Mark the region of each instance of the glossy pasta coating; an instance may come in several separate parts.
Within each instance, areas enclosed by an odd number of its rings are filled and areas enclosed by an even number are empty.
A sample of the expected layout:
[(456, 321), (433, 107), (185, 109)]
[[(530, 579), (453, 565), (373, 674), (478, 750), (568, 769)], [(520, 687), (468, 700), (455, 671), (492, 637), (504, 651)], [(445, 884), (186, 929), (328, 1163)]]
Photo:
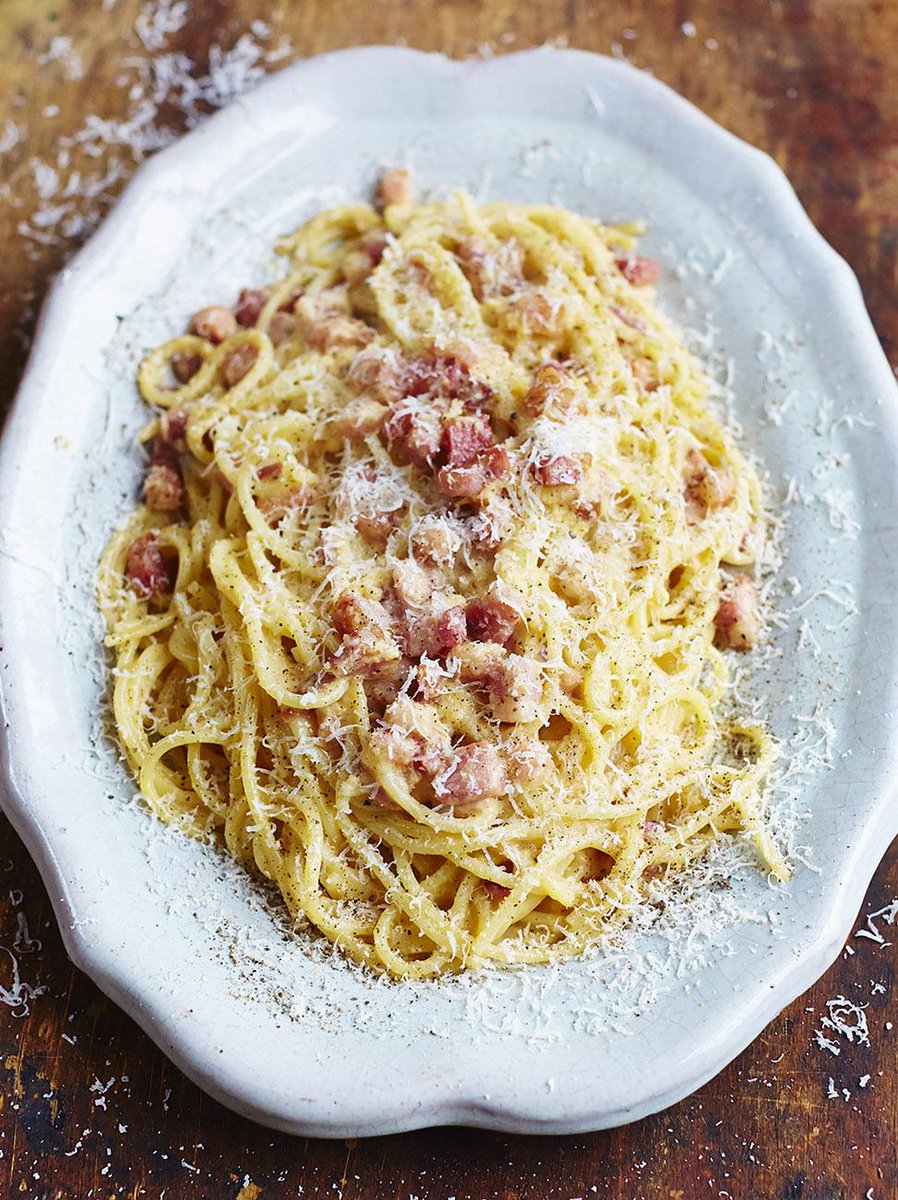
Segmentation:
[(231, 854), (276, 883), (288, 907), (356, 960), (399, 977), (423, 977), (487, 963), (543, 962), (581, 953), (623, 922), (654, 876), (683, 869), (722, 831), (747, 831), (769, 870), (783, 878), (787, 870), (765, 827), (761, 791), (774, 746), (764, 728), (723, 715), (727, 648), (750, 649), (762, 631), (749, 566), (763, 530), (758, 478), (707, 405), (703, 371), (652, 302), (656, 265), (634, 254), (634, 233), (551, 207), (473, 204), (467, 196), (418, 205), (397, 191), (385, 212), (354, 204), (320, 213), (278, 246), (290, 269), (275, 287), (242, 292), (235, 309), (203, 309), (192, 330), (147, 355), (138, 375), (142, 395), (162, 412), (143, 433), (153, 447), (144, 503), (111, 539), (100, 568), (99, 593), (115, 664), (112, 692), (117, 736), (147, 802), (162, 819), (223, 838)]

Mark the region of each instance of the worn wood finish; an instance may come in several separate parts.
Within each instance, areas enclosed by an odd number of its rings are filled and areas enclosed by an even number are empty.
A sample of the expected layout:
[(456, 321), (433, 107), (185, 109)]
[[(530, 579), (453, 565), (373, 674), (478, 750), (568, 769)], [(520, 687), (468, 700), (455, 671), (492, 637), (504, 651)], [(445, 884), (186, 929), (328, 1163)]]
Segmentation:
[[(896, 949), (858, 938), (819, 984), (778, 1018), (750, 1049), (705, 1088), (667, 1113), (615, 1132), (570, 1138), (520, 1138), (461, 1130), (434, 1131), (363, 1142), (310, 1142), (272, 1134), (228, 1114), (182, 1078), (146, 1038), (67, 961), (43, 886), (23, 847), (3, 821), (0, 837), (0, 987), (14, 991), (13, 959), (25, 983), (47, 989), (30, 1000), (28, 1014), (0, 1004), (0, 1194), (29, 1197), (238, 1197), (243, 1200), (319, 1195), (354, 1200), (449, 1200), (541, 1200), (722, 1197), (821, 1200), (898, 1197), (898, 1006), (893, 988)], [(787, 170), (817, 225), (856, 269), (887, 352), (898, 360), (898, 306), (894, 305), (898, 243), (898, 89), (893, 74), (898, 45), (898, 6), (888, 0), (627, 0), (492, 0), (309, 0), (272, 6), (257, 0), (193, 0), (190, 17), (159, 48), (189, 55), (197, 75), (261, 15), (272, 24), (269, 47), (288, 37), (294, 56), (362, 42), (407, 43), (456, 55), (520, 48), (563, 36), (574, 47), (621, 52), (670, 83), (737, 133), (768, 149)], [(0, 0), (0, 148), (10, 141), (7, 119), (28, 133), (0, 156), (0, 399), (13, 396), (39, 296), (79, 234), (45, 246), (16, 231), (41, 206), (32, 159), (55, 161), (60, 138), (83, 129), (88, 112), (120, 120), (134, 111), (121, 75), (133, 81), (139, 1), (55, 0)], [(842, 1041), (836, 1058), (813, 1040), (828, 999), (841, 995), (866, 1005), (870, 1046)], [(872, 884), (864, 911), (880, 909), (898, 894), (898, 854), (894, 847)], [(183, 107), (168, 97), (148, 127), (183, 128)], [(75, 147), (71, 156), (88, 174), (98, 166)], [(132, 156), (117, 151), (123, 172)]]

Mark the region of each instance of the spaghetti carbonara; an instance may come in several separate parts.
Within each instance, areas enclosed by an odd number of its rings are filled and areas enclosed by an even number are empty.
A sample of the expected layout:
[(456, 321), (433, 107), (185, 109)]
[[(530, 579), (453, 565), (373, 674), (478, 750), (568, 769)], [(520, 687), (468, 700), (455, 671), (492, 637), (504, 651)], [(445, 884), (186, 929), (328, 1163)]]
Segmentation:
[(550, 207), (474, 203), (463, 193), (446, 202), (413, 203), (404, 171), (384, 174), (378, 207), (352, 203), (320, 213), (278, 245), (290, 268), (280, 283), (194, 314), (188, 332), (151, 352), (139, 368), (139, 391), (158, 412), (141, 436), (151, 453), (141, 504), (111, 540), (100, 565), (99, 594), (114, 658), (112, 698), (117, 737), (149, 806), (191, 834), (220, 836), (233, 856), (276, 884), (288, 908), (355, 960), (400, 977), (423, 977), (488, 963), (539, 963), (581, 953), (625, 920), (657, 876), (678, 872), (726, 831), (750, 838), (774, 877), (788, 872), (766, 828), (760, 790), (773, 757), (773, 740), (758, 724), (733, 718), (724, 704), (729, 650), (749, 650), (762, 634), (755, 585), (746, 573), (764, 536), (758, 478), (706, 404), (703, 372), (651, 300), (658, 265), (635, 254), (635, 232)]

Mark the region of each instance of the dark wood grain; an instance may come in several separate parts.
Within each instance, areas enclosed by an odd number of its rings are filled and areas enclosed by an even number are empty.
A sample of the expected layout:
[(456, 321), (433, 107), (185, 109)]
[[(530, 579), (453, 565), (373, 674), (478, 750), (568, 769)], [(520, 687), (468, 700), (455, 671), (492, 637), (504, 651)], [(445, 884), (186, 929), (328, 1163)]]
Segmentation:
[[(22, 982), (42, 990), (19, 1009), (0, 1003), (0, 1195), (14, 1197), (238, 1197), (242, 1200), (319, 1196), (356, 1200), (589, 1200), (692, 1200), (697, 1197), (786, 1200), (894, 1200), (898, 1195), (898, 1009), (894, 985), (896, 949), (858, 938), (815, 988), (785, 1011), (743, 1055), (697, 1094), (663, 1114), (615, 1132), (564, 1138), (523, 1138), (453, 1129), (358, 1142), (315, 1142), (274, 1135), (226, 1112), (185, 1080), (126, 1018), (68, 963), (44, 888), (27, 854), (5, 822), (0, 822), (0, 985), (10, 992), (14, 957)], [(252, 35), (263, 49), (289, 38), (290, 57), (362, 42), (406, 42), (456, 56), (521, 48), (559, 37), (581, 48), (622, 53), (671, 84), (728, 127), (771, 152), (786, 169), (816, 224), (856, 270), (887, 354), (898, 360), (898, 83), (898, 6), (890, 0), (693, 0), (526, 0), (394, 0), (316, 0), (271, 5), (260, 0), (193, 0), (188, 20), (157, 51), (188, 55), (197, 78), (261, 16), (272, 26), (270, 36)], [(134, 110), (121, 79), (140, 47), (134, 31), (141, 4), (120, 0), (104, 12), (98, 0), (0, 0), (0, 146), (8, 120), (28, 131), (0, 160), (0, 402), (13, 396), (37, 306), (50, 278), (80, 238), (77, 230), (48, 246), (16, 231), (42, 208), (32, 160), (57, 162), (60, 139), (82, 131), (89, 112), (120, 121)], [(814, 1035), (829, 999), (840, 994), (865, 1005), (871, 1045), (842, 1043), (838, 1058), (816, 1046)], [(898, 855), (894, 846), (871, 885), (863, 911), (879, 909), (898, 895)], [(149, 127), (179, 131), (218, 97), (197, 104), (161, 103)], [(105, 210), (119, 184), (81, 206), (93, 220)], [(58, 37), (72, 38), (68, 54), (46, 55)], [(133, 157), (113, 146), (125, 175)], [(72, 53), (81, 56), (83, 75), (72, 69)]]

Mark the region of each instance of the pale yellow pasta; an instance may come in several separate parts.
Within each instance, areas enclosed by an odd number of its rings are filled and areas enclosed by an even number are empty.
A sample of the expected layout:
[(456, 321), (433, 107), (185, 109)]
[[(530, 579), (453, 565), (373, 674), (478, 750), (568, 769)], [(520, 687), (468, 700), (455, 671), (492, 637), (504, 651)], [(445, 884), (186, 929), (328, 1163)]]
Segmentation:
[[(634, 234), (556, 208), (474, 203), (462, 193), (449, 201), (375, 209), (357, 204), (319, 214), (278, 247), (290, 266), (251, 328), (239, 328), (217, 345), (189, 333), (148, 354), (137, 377), (145, 401), (187, 417), (179, 463), (186, 496), (178, 512), (140, 506), (111, 538), (100, 567), (99, 593), (112, 659), (112, 703), (117, 738), (149, 807), (190, 834), (219, 836), (236, 858), (275, 883), (288, 907), (356, 961), (399, 977), (422, 977), (488, 964), (538, 963), (581, 954), (625, 921), (654, 878), (683, 870), (720, 834), (742, 833), (774, 877), (788, 874), (766, 822), (761, 790), (775, 751), (767, 730), (726, 715), (727, 655), (713, 645), (723, 569), (748, 565), (763, 530), (758, 478), (705, 402), (707, 383), (697, 362), (654, 305), (651, 287), (634, 286), (619, 262), (633, 253)], [(539, 695), (529, 719), (511, 719), (489, 689), (462, 680), (455, 649), (430, 659), (443, 684), (424, 702), (408, 643), (390, 679), (343, 668), (333, 605), (348, 593), (384, 603), (396, 620), (396, 565), (413, 560), (418, 533), (435, 515), (460, 543), (428, 576), (463, 606), (480, 596), (500, 596), (518, 612), (513, 653), (535, 666)], [(346, 438), (338, 421), (364, 390), (350, 366), (381, 351), (381, 362), (425, 362), (436, 375), (465, 363), (465, 384), (475, 381), (509, 466), (472, 498), (446, 495), (437, 464), (411, 462), (377, 430)], [(426, 707), (452, 741), (436, 775), (382, 753), (386, 709), (403, 695)], [(499, 795), (456, 803), (439, 789), (461, 746), (493, 746), (504, 771)], [(149, 596), (129, 574), (129, 546), (150, 531), (173, 576), (170, 588)], [(573, 410), (539, 412), (530, 389), (545, 363), (556, 363), (577, 393)], [(315, 329), (300, 305), (331, 287), (348, 303), (346, 339)], [(721, 501), (692, 512), (683, 488), (695, 452), (729, 487)], [(505, 523), (489, 550), (473, 550), (472, 531), (492, 503)], [(538, 471), (544, 461), (578, 464), (575, 483), (546, 484)], [(226, 363), (239, 345), (252, 361), (243, 377), (226, 387)], [(196, 356), (192, 378), (178, 387), (168, 365), (176, 354)], [(369, 272), (359, 255), (386, 232), (386, 249)], [(382, 542), (360, 531), (372, 513), (386, 521)], [(159, 434), (159, 415), (141, 436)]]

